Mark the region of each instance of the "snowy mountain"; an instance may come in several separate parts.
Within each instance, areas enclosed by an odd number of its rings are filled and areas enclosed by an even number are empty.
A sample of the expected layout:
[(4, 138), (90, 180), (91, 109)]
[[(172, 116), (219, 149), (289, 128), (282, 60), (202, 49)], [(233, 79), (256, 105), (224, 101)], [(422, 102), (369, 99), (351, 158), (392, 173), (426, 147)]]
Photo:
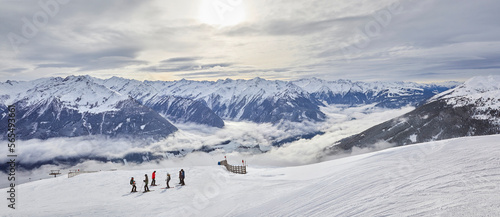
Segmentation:
[(299, 122), (306, 120), (313, 121), (324, 121), (325, 115), (320, 111), (319, 106), (335, 104), (359, 105), (377, 103), (379, 107), (398, 108), (409, 105), (416, 105), (439, 93), (458, 85), (455, 81), (444, 84), (420, 84), (408, 82), (376, 82), (370, 83), (346, 81), (348, 80), (328, 81), (315, 78), (288, 82), (284, 81), (272, 81), (259, 78), (248, 80), (234, 80), (230, 79), (220, 80), (214, 82), (181, 80), (177, 81), (146, 81), (142, 82), (113, 77), (102, 81), (102, 84), (115, 91), (129, 95), (148, 105), (153, 105), (172, 96), (204, 102), (215, 114), (224, 119), (237, 121), (244, 120), (260, 123), (267, 122), (275, 123), (284, 120)]
[(459, 85), (461, 83), (455, 82), (450, 82), (438, 84), (421, 84), (410, 82), (374, 82), (370, 83), (362, 82), (354, 82), (347, 80), (327, 81), (315, 78), (293, 81), (292, 83), (300, 87), (309, 93), (312, 98), (317, 100), (326, 104), (337, 104), (356, 105), (371, 104), (376, 103), (378, 107), (393, 108), (400, 108), (406, 106), (416, 106), (427, 100), (437, 94)]
[(472, 107), (473, 113), (473, 119), (480, 120), (487, 120), (495, 125), (500, 126), (500, 76), (490, 76), (486, 77), (476, 77), (469, 80), (456, 88), (443, 93), (432, 98), (431, 101), (445, 101), (448, 105), (452, 105), (454, 108), (467, 107)]
[(164, 90), (158, 89), (149, 82), (143, 82), (116, 77), (111, 77), (113, 78), (103, 80), (101, 79), (94, 78), (94, 81), (113, 90), (129, 96), (137, 100), (147, 107), (149, 107), (175, 123), (182, 123), (189, 122), (221, 128), (224, 126), (224, 121), (208, 107), (204, 101), (184, 97), (176, 96)]
[[(314, 121), (323, 121), (326, 117), (313, 102), (308, 98), (306, 93), (298, 87), (288, 82), (282, 81), (270, 81), (259, 78), (249, 80), (230, 80), (232, 79), (220, 80), (213, 83), (213, 91), (196, 93), (188, 95), (196, 94), (198, 98), (204, 99), (213, 110), (222, 117), (235, 120), (247, 120), (259, 123), (266, 122), (270, 122), (275, 123), (282, 120), (286, 120), (296, 122), (300, 122), (305, 120)], [(191, 85), (187, 83), (184, 85)]]
[[(319, 110), (319, 107), (310, 100), (307, 93), (300, 88), (288, 82), (282, 81), (270, 81), (259, 78), (249, 80), (235, 80), (227, 79), (214, 82), (206, 81), (191, 81), (187, 80), (173, 81), (146, 81), (141, 84), (130, 82), (123, 85), (109, 86), (108, 87), (122, 93), (126, 92), (135, 98), (148, 104), (155, 104), (163, 97), (174, 96), (193, 100), (197, 102), (204, 102), (215, 114), (224, 119), (239, 121), (244, 120), (259, 123), (269, 122), (274, 123), (285, 120), (295, 122), (300, 122), (305, 120), (314, 121), (321, 121), (325, 119), (325, 115)], [(143, 91), (147, 87), (153, 87), (148, 91)], [(134, 91), (139, 88), (142, 91)]]
[[(500, 211), (500, 175), (498, 168), (500, 147), (498, 143), (500, 135), (456, 139), (395, 148), (314, 164), (292, 167), (273, 167), (262, 165), (254, 166), (259, 160), (248, 159), (249, 166), (245, 175), (228, 173), (224, 167), (217, 166), (217, 160), (223, 160), (223, 156), (197, 157), (174, 164), (167, 162), (137, 168), (130, 165), (89, 165), (86, 170), (99, 172), (83, 174), (68, 178), (64, 169), (61, 177), (44, 179), (16, 185), (16, 210), (9, 209), (6, 204), (0, 207), (1, 216), (142, 216), (146, 213), (150, 216), (497, 216)], [(134, 177), (137, 183), (137, 190), (140, 191), (144, 174), (150, 175), (155, 170), (159, 186), (149, 188), (154, 191), (146, 193), (130, 193), (129, 178)], [(176, 174), (182, 167), (186, 172), (186, 186), (175, 186), (178, 181)], [(173, 176), (169, 184), (175, 188), (163, 189), (167, 171)], [(229, 163), (236, 164), (241, 158), (228, 156)], [(7, 192), (10, 188), (2, 188), (1, 192)], [(113, 168), (117, 171), (105, 171)], [(190, 166), (194, 164), (206, 166)]]
[(394, 146), (398, 146), (445, 139), (469, 136), (500, 134), (500, 76), (489, 76), (487, 77), (474, 77), (463, 84), (455, 88), (435, 96), (426, 103), (413, 111), (400, 117), (396, 118), (373, 127), (361, 133), (342, 140), (338, 142), (326, 151), (336, 153), (343, 150), (349, 150), (353, 147), (369, 147), (381, 142), (386, 142), (390, 143)]
[[(6, 130), (7, 116), (6, 106), (12, 104), (16, 105), (16, 134), (19, 139), (25, 140), (34, 138), (43, 139), (54, 137), (72, 137), (90, 135), (124, 136), (158, 138), (165, 137), (178, 129), (152, 110), (126, 95), (120, 94), (94, 82), (90, 76), (70, 76), (64, 79), (60, 78), (39, 79), (32, 82), (8, 82), (0, 84), (1, 93), (12, 93), (10, 94), (2, 94), (0, 99), (3, 106), (0, 119), (2, 128)], [(2, 140), (7, 135), (2, 135)]]
[(297, 122), (321, 122), (327, 118), (319, 108), (328, 104), (362, 105), (375, 103), (379, 106), (393, 108), (418, 104), (423, 100), (449, 88), (450, 85), (425, 85), (413, 83), (397, 82), (389, 83), (381, 82), (367, 83), (342, 80), (334, 81), (326, 81), (314, 78), (289, 82), (285, 81), (272, 81), (259, 78), (248, 80), (191, 81), (187, 80), (171, 81), (140, 81), (115, 77), (107, 79), (100, 79), (87, 76), (70, 76), (66, 78), (48, 78), (25, 82), (8, 81), (0, 84), (0, 109), (2, 120), (6, 118), (6, 106), (15, 103), (22, 118), (19, 121), (19, 137), (25, 139), (37, 138), (42, 139), (54, 137), (70, 137), (86, 135), (133, 136), (151, 136), (155, 138), (165, 137), (177, 129), (164, 118), (176, 123), (196, 123), (221, 128), (225, 125), (223, 120), (248, 121), (258, 123), (280, 123), (284, 121)]

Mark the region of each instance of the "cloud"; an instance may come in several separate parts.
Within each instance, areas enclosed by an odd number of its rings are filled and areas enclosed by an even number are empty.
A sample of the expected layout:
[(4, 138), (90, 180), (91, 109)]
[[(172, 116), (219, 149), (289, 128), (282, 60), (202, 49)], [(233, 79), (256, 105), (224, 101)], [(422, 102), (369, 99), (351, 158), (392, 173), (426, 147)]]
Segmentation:
[(332, 29), (338, 28), (339, 25), (350, 26), (366, 19), (367, 16), (350, 16), (348, 17), (343, 17), (330, 19), (312, 20), (302, 21), (304, 20), (270, 20), (260, 25), (246, 23), (232, 28), (226, 28), (223, 34), (230, 36), (243, 36), (268, 35), (281, 36), (285, 35), (300, 36), (315, 34), (328, 31)]
[[(300, 165), (318, 162), (323, 158), (323, 149), (343, 138), (360, 132), (372, 126), (407, 112), (413, 108), (393, 110), (377, 108), (372, 105), (358, 107), (332, 106), (321, 108), (328, 118), (326, 122), (309, 122), (297, 123), (285, 122), (275, 125), (266, 123), (260, 124), (249, 122), (238, 122), (226, 121), (226, 125), (222, 129), (193, 124), (178, 124), (177, 126), (180, 130), (161, 141), (153, 143), (145, 141), (133, 141), (126, 139), (113, 139), (99, 136), (91, 137), (55, 138), (44, 140), (35, 139), (19, 142), (23, 145), (18, 148), (18, 160), (26, 165), (41, 162), (45, 162), (55, 159), (79, 158), (90, 159), (94, 158), (119, 159), (131, 153), (150, 153), (163, 156), (170, 160), (176, 161), (180, 159), (169, 153), (177, 151), (199, 164), (207, 163), (206, 159), (220, 159), (224, 155), (236, 159), (246, 159), (254, 165), (266, 165), (281, 166)], [(280, 141), (297, 135), (301, 135), (321, 131), (324, 135), (317, 135), (311, 139), (302, 139), (277, 147), (273, 146), (273, 142)], [(190, 153), (203, 148), (222, 148), (208, 154)], [(197, 161), (191, 156), (204, 156), (205, 160)], [(0, 156), (0, 161), (7, 160), (5, 156)], [(63, 164), (58, 167), (65, 167)]]
[[(331, 156), (324, 156), (323, 149), (343, 138), (360, 132), (372, 126), (412, 110), (412, 107), (394, 110), (377, 108), (372, 105), (358, 107), (332, 106), (321, 108), (328, 117), (327, 121), (322, 123), (281, 123), (281, 125), (261, 124), (246, 122), (235, 122), (227, 121), (226, 126), (222, 129), (193, 124), (179, 124), (179, 131), (162, 141), (151, 144), (139, 141), (133, 141), (122, 139), (112, 139), (101, 137), (56, 138), (45, 140), (31, 140), (23, 141), (17, 150), (18, 154), (17, 160), (22, 164), (27, 164), (46, 161), (56, 158), (62, 159), (83, 157), (90, 158), (119, 159), (129, 153), (145, 153), (149, 152), (168, 157), (162, 161), (154, 160), (137, 163), (124, 161), (114, 162), (105, 162), (89, 160), (72, 165), (61, 164), (57, 165), (47, 164), (32, 170), (26, 170), (18, 167), (16, 181), (23, 183), (49, 177), (46, 172), (58, 168), (65, 176), (69, 170), (101, 171), (114, 169), (123, 170), (156, 170), (160, 174), (176, 172), (182, 168), (186, 170), (193, 166), (215, 165), (226, 156), (231, 164), (239, 165), (242, 159), (250, 166), (296, 166), (360, 154), (376, 150), (380, 150), (393, 146), (380, 140), (372, 149), (356, 149), (350, 154)], [(272, 146), (272, 142), (278, 140), (309, 132), (314, 132), (320, 130), (326, 134), (316, 136), (309, 140), (303, 139), (290, 143), (278, 148)], [(190, 152), (203, 146), (212, 147), (226, 145), (226, 150), (216, 150), (209, 153), (201, 152)], [(256, 146), (268, 152), (262, 153), (238, 147), (252, 147)], [(162, 154), (166, 151), (180, 151), (184, 154), (178, 157), (171, 154)], [(6, 162), (6, 156), (0, 156), (0, 161)], [(169, 171), (163, 168), (169, 168), (175, 171)]]
[(17, 149), (18, 153), (18, 160), (26, 164), (48, 161), (57, 158), (67, 158), (90, 157), (103, 157), (108, 158), (121, 157), (127, 153), (135, 151), (142, 151), (143, 146), (139, 143), (120, 139), (107, 139), (103, 137), (77, 137), (73, 138), (56, 138), (44, 140), (39, 140), (37, 139), (22, 141), (22, 145)]
[(176, 58), (171, 58), (164, 60), (161, 61), (161, 63), (165, 63), (180, 62), (193, 62), (202, 58), (198, 57), (174, 57)]
[[(162, 64), (155, 66), (146, 67), (141, 69), (142, 71), (155, 72), (184, 72), (193, 71), (212, 70), (216, 68), (226, 68), (231, 66), (233, 64), (229, 63), (219, 63), (203, 64), (199, 64), (195, 62), (194, 62), (177, 61), (173, 63), (169, 62), (167, 63), (163, 62)], [(198, 72), (202, 74), (207, 72)]]
[[(257, 0), (245, 3), (247, 19), (238, 25), (220, 28), (201, 23), (198, 19), (198, 0), (188, 2), (151, 0), (143, 1), (129, 1), (125, 4), (118, 0), (102, 1), (93, 0), (84, 2), (72, 1), (59, 7), (54, 16), (49, 16), (46, 24), (37, 26), (36, 34), (31, 37), (24, 37), (23, 31), (37, 13), (46, 13), (41, 5), (18, 1), (1, 1), (0, 18), (5, 25), (0, 25), (0, 71), (5, 72), (15, 68), (31, 69), (18, 73), (0, 73), (0, 80), (14, 79), (23, 80), (51, 76), (55, 74), (67, 75), (85, 73), (96, 76), (109, 76), (116, 75), (129, 78), (142, 79), (147, 72), (151, 78), (173, 80), (187, 77), (199, 80), (210, 79), (261, 77), (289, 80), (313, 76), (329, 80), (344, 78), (367, 81), (380, 80), (432, 81), (437, 80), (464, 80), (475, 75), (497, 74), (498, 67), (495, 63), (500, 46), (498, 25), (500, 3), (489, 1), (444, 0), (440, 1), (386, 0), (376, 2), (365, 0), (355, 2), (344, 0), (337, 1), (315, 0), (306, 2), (270, 1)], [(14, 50), (9, 36), (11, 32), (26, 39)]]
[(105, 56), (107, 57), (95, 58), (97, 59), (92, 59), (89, 64), (80, 68), (79, 71), (91, 71), (107, 69), (111, 69), (122, 68), (130, 66), (145, 65), (148, 63), (147, 61), (137, 60), (133, 58), (126, 57), (120, 56)]
[(28, 68), (7, 68), (9, 69), (4, 69), (3, 72), (12, 73), (22, 72), (28, 70)]
[(494, 54), (495, 55), (479, 56), (474, 58), (462, 60), (451, 61), (445, 62), (436, 66), (425, 68), (429, 71), (450, 70), (463, 70), (486, 69), (499, 69), (500, 67), (500, 62), (495, 60), (497, 60), (500, 58), (500, 55)]
[[(410, 107), (394, 110), (377, 108), (370, 105), (357, 107), (330, 106), (322, 109), (328, 118), (326, 123), (318, 129), (326, 133), (325, 134), (316, 136), (309, 140), (304, 139), (288, 144), (281, 148), (273, 150), (268, 154), (273, 156), (274, 162), (280, 165), (299, 165), (319, 162), (321, 160), (330, 159), (331, 157), (325, 157), (323, 150), (338, 141), (349, 136), (359, 133), (367, 129), (380, 123), (408, 112), (414, 109)], [(335, 159), (343, 156), (334, 156)]]
[(69, 64), (50, 63), (46, 64), (39, 64), (38, 63), (37, 68), (68, 68), (77, 67), (77, 65)]
[[(197, 152), (186, 155), (183, 157), (176, 157), (166, 160), (157, 162), (157, 161), (146, 162), (139, 164), (124, 161), (120, 163), (104, 162), (91, 160), (82, 162), (72, 166), (56, 165), (49, 164), (43, 165), (39, 168), (31, 170), (25, 170), (21, 168), (17, 168), (16, 173), (16, 184), (20, 184), (32, 181), (35, 181), (43, 179), (53, 178), (53, 176), (49, 176), (48, 174), (50, 170), (60, 170), (61, 176), (66, 176), (70, 170), (91, 171), (127, 170), (131, 171), (136, 170), (156, 170), (158, 175), (163, 177), (168, 172), (172, 174), (177, 173), (180, 169), (184, 169), (188, 174), (190, 167), (196, 166), (217, 165), (217, 162), (223, 159), (223, 155), (209, 154)], [(10, 183), (6, 182), (0, 182), (0, 188), (5, 188)], [(142, 175), (144, 174), (137, 174), (137, 176)]]

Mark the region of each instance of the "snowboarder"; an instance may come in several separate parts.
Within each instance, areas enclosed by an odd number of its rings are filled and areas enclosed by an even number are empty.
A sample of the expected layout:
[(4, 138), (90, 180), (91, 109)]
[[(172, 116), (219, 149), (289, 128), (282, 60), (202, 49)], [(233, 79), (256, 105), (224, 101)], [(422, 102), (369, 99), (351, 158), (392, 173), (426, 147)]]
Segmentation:
[(156, 186), (155, 180), (155, 176), (156, 172), (155, 170), (152, 174), (152, 179), (151, 186)]
[(144, 187), (144, 192), (148, 192), (149, 191), (148, 184), (149, 180), (148, 182), (148, 177), (146, 173), (145, 176), (145, 180), (143, 180), (145, 184)]
[(181, 185), (185, 185), (184, 178), (185, 180), (185, 174), (183, 169), (181, 169), (180, 172), (180, 183)]
[(131, 186), (132, 184), (132, 188), (131, 192), (137, 192), (136, 189), (136, 183), (133, 177), (131, 177), (130, 184)]
[(167, 173), (167, 177), (166, 182), (167, 187), (165, 188), (171, 188), (169, 186), (169, 182), (171, 178), (169, 173)]

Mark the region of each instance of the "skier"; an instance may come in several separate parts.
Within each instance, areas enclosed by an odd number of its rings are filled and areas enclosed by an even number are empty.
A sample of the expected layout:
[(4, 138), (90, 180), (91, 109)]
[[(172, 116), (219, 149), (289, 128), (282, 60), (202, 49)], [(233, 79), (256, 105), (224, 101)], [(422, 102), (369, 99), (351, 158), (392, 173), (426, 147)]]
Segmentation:
[(169, 186), (169, 182), (171, 178), (169, 173), (167, 173), (167, 177), (166, 182), (167, 187), (165, 188), (171, 188)]
[(145, 184), (144, 187), (144, 192), (148, 192), (149, 191), (148, 184), (148, 177), (146, 173), (145, 176), (145, 180), (143, 180)]
[(155, 176), (156, 172), (155, 170), (152, 174), (152, 179), (151, 186), (156, 186), (155, 181)]
[(131, 177), (130, 184), (131, 185), (133, 186), (131, 192), (137, 192), (136, 189), (136, 183), (133, 177)]
[(185, 185), (184, 178), (185, 180), (185, 173), (183, 169), (182, 168), (180, 172), (181, 178), (181, 185)]
[(179, 171), (179, 184), (182, 184), (182, 171)]

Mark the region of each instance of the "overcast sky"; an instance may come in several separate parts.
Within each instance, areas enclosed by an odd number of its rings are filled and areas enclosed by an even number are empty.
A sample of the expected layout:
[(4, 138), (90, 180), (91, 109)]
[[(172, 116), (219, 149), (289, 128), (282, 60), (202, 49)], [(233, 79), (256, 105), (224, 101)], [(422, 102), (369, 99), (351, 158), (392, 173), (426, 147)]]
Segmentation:
[(197, 80), (214, 80), (226, 78), (247, 79), (257, 77), (288, 80), (313, 77), (329, 80), (346, 79), (361, 81), (408, 81), (427, 82), (449, 80), (465, 80), (476, 75), (500, 74), (500, 0), (305, 0), (301, 1), (281, 0), (127, 0), (0, 0), (0, 81), (10, 80), (30, 80), (42, 77), (86, 74), (102, 78), (117, 76), (142, 80), (177, 80), (183, 78)]

